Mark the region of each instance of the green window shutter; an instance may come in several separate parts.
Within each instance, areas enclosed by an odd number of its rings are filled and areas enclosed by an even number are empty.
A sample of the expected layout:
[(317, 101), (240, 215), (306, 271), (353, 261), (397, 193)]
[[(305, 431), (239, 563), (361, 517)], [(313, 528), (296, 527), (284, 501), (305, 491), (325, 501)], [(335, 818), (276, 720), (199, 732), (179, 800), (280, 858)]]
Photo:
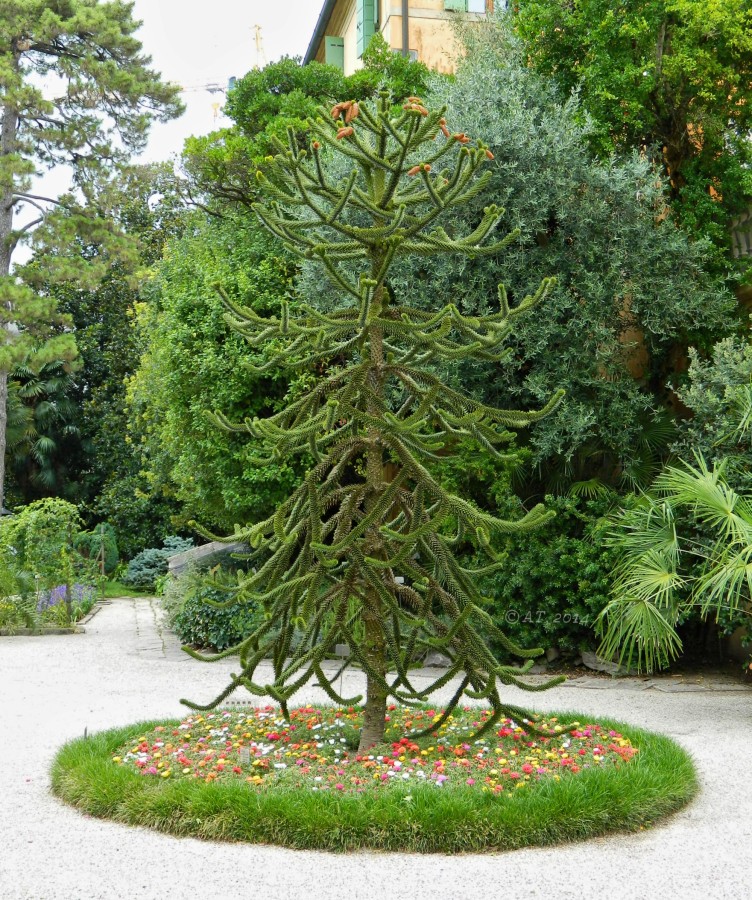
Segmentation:
[(468, 5), (467, 0), (444, 0), (444, 9), (454, 11), (467, 12), (467, 7)]
[(368, 45), (375, 31), (375, 22), (377, 11), (376, 4), (377, 0), (357, 0), (356, 5), (357, 29), (357, 42), (356, 47), (358, 59), (362, 56)]
[(325, 63), (335, 66), (344, 71), (344, 38), (336, 36), (325, 36)]

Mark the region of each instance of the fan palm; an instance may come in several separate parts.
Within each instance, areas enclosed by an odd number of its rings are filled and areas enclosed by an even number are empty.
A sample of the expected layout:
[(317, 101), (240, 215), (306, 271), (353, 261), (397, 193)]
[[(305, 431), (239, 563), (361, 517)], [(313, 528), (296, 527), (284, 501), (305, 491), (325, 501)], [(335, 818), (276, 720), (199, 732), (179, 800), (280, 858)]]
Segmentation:
[(643, 496), (633, 509), (621, 511), (607, 540), (620, 551), (621, 557), (615, 573), (614, 597), (601, 614), (596, 625), (603, 642), (599, 651), (609, 658), (618, 655), (620, 661), (651, 671), (679, 655), (682, 645), (675, 628), (682, 614), (697, 606), (704, 617), (724, 613), (749, 615), (752, 592), (752, 498), (740, 495), (726, 482), (724, 461), (709, 466), (699, 454), (694, 465), (685, 462), (668, 468), (658, 477), (651, 493)]
[(24, 363), (17, 365), (11, 374), (14, 420), (17, 426), (9, 436), (9, 453), (16, 482), (24, 495), (48, 495), (57, 491), (63, 481), (64, 462), (66, 445), (79, 434), (74, 422), (76, 406), (70, 396), (75, 381), (68, 365), (62, 361), (54, 361), (44, 365), (37, 370)]

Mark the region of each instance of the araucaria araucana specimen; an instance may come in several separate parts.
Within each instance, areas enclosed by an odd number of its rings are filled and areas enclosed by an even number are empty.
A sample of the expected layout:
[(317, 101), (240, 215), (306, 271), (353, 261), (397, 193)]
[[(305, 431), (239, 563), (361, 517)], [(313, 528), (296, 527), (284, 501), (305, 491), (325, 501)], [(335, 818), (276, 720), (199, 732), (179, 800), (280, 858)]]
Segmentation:
[[(238, 531), (227, 539), (248, 541), (256, 567), (241, 584), (241, 595), (266, 609), (266, 622), (240, 644), (213, 659), (239, 652), (240, 670), (213, 703), (193, 709), (214, 708), (240, 684), (256, 695), (273, 697), (286, 713), (288, 699), (313, 677), (337, 703), (354, 704), (362, 697), (342, 698), (336, 688), (342, 669), (358, 664), (367, 678), (361, 750), (383, 741), (387, 701), (418, 704), (460, 675), (460, 683), (435, 728), (448, 717), (463, 695), (488, 701), (493, 711), (483, 731), (504, 715), (521, 713), (501, 700), (499, 683), (540, 690), (560, 680), (534, 687), (519, 680), (542, 650), (515, 647), (486, 613), (471, 570), (458, 564), (454, 549), (471, 540), (487, 549), (491, 560), (483, 573), (504, 565), (490, 550), (493, 534), (538, 528), (550, 515), (539, 505), (515, 522), (498, 519), (445, 490), (431, 474), (431, 461), (446, 457), (459, 439), (472, 439), (493, 454), (510, 438), (507, 429), (525, 426), (548, 414), (562, 398), (557, 393), (541, 411), (525, 412), (487, 408), (437, 378), (435, 362), (447, 359), (495, 360), (514, 319), (544, 299), (554, 280), (545, 278), (537, 292), (510, 309), (503, 286), (499, 288), (499, 311), (485, 316), (464, 316), (451, 301), (432, 312), (399, 304), (387, 282), (391, 263), (398, 257), (460, 253), (469, 257), (499, 253), (519, 237), (514, 231), (498, 242), (488, 242), (502, 211), (490, 205), (471, 234), (451, 238), (437, 223), (445, 211), (482, 191), (488, 177), (478, 172), (493, 156), (481, 142), (449, 130), (442, 111), (428, 111), (418, 98), (409, 98), (395, 118), (386, 95), (373, 108), (350, 101), (337, 104), (326, 117), (311, 121), (311, 153), (300, 152), (292, 139), (258, 176), (270, 201), (254, 207), (261, 221), (304, 259), (318, 261), (343, 300), (331, 312), (306, 306), (293, 318), (284, 304), (279, 318), (264, 318), (226, 298), (229, 323), (255, 347), (274, 348), (264, 367), (314, 367), (323, 374), (312, 387), (273, 417), (234, 424), (217, 414), (222, 427), (250, 434), (265, 454), (311, 458), (304, 481), (269, 519)], [(433, 649), (451, 658), (450, 667), (426, 687), (411, 680), (410, 668)], [(483, 637), (490, 635), (526, 662), (523, 666), (498, 665)], [(326, 153), (345, 155), (354, 165), (341, 183), (327, 174)], [(350, 655), (335, 672), (322, 666), (339, 642), (349, 645)], [(275, 677), (266, 685), (253, 680), (258, 664), (271, 654)]]

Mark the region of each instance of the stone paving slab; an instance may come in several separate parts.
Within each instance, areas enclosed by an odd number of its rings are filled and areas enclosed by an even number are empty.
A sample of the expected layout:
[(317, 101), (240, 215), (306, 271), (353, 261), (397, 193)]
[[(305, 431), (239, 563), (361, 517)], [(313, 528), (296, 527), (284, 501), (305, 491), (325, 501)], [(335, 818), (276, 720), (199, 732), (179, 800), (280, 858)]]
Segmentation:
[[(219, 844), (172, 837), (88, 818), (57, 802), (49, 793), (49, 767), (56, 750), (68, 739), (141, 720), (184, 715), (178, 697), (207, 700), (219, 693), (236, 664), (232, 659), (204, 666), (181, 652), (175, 637), (163, 628), (158, 607), (146, 598), (112, 601), (87, 625), (86, 635), (0, 638), (0, 714), (2, 757), (0, 768), (0, 900), (159, 900), (260, 898), (278, 900), (301, 897), (327, 900), (495, 900), (628, 898), (632, 900), (748, 900), (752, 894), (752, 777), (752, 689), (719, 678), (681, 690), (671, 679), (580, 678), (543, 694), (530, 695), (513, 688), (505, 693), (513, 704), (530, 703), (540, 710), (571, 710), (588, 718), (610, 717), (672, 735), (695, 756), (703, 790), (695, 803), (655, 829), (552, 848), (537, 848), (502, 854), (448, 856), (359, 853), (344, 855), (295, 851), (266, 846)], [(323, 700), (320, 690), (308, 686), (299, 696), (302, 703)], [(346, 690), (362, 691), (362, 676), (356, 673), (345, 677)], [(455, 689), (449, 684), (436, 703), (447, 699)]]

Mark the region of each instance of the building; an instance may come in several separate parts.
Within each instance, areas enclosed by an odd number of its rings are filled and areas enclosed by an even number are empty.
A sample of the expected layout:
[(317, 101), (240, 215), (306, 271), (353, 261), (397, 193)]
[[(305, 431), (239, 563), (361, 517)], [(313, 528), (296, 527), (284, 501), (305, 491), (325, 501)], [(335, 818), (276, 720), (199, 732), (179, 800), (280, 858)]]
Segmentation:
[(315, 61), (336, 65), (349, 75), (360, 67), (362, 55), (374, 33), (380, 32), (393, 50), (423, 62), (432, 69), (441, 72), (453, 72), (456, 52), (452, 23), (457, 15), (480, 16), (493, 9), (494, 0), (325, 0), (303, 63)]

